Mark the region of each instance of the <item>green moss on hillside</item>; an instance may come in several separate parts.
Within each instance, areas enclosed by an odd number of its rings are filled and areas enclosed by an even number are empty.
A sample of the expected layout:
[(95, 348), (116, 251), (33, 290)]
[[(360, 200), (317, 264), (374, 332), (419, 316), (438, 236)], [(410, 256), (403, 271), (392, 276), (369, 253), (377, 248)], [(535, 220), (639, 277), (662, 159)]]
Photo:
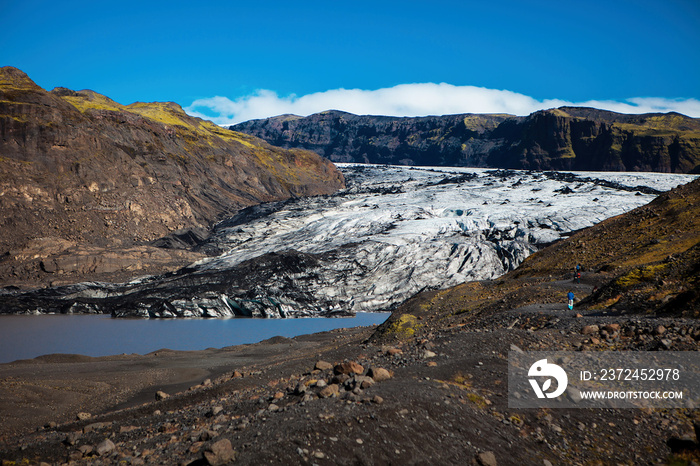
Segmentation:
[(666, 268), (666, 264), (656, 264), (654, 265), (642, 266), (631, 271), (617, 278), (614, 282), (615, 285), (621, 288), (629, 288), (640, 284), (644, 282), (651, 282), (658, 278), (660, 275)]
[(101, 94), (88, 90), (78, 92), (74, 95), (70, 95), (62, 96), (62, 99), (70, 103), (83, 113), (89, 110), (103, 110), (120, 112), (125, 110), (124, 106), (116, 102)]
[(660, 115), (653, 115), (634, 122), (616, 122), (613, 126), (623, 131), (634, 134), (639, 137), (645, 137), (649, 136), (658, 137), (682, 136), (685, 138), (700, 138), (700, 123), (697, 119), (693, 119), (674, 113)]
[(417, 328), (421, 326), (417, 321), (417, 318), (411, 314), (403, 314), (389, 326), (386, 333), (389, 335), (393, 335), (400, 339), (405, 339), (414, 335)]
[(25, 73), (18, 69), (10, 66), (6, 66), (4, 67), (0, 67), (0, 89), (5, 92), (9, 90), (41, 90), (41, 88), (32, 81)]

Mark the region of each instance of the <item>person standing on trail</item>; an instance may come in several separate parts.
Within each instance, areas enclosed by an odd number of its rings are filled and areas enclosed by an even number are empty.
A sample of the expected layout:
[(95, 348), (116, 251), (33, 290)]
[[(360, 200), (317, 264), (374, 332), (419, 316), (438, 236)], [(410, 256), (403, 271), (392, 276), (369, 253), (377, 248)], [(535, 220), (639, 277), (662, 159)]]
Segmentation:
[(568, 306), (569, 310), (571, 310), (573, 309), (574, 299), (574, 293), (571, 291), (569, 291), (567, 295), (568, 301)]
[(581, 274), (581, 270), (582, 268), (580, 264), (577, 264), (575, 268), (574, 275), (574, 280), (576, 283), (580, 283)]

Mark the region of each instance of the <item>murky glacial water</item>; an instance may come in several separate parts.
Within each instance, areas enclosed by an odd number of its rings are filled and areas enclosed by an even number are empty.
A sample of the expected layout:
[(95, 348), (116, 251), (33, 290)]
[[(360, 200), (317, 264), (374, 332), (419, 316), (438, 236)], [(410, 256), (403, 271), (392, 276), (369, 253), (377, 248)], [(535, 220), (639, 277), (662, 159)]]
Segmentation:
[(199, 350), (258, 342), (276, 336), (290, 337), (340, 328), (367, 326), (384, 322), (391, 313), (378, 312), (374, 313), (357, 313), (356, 317), (346, 318), (255, 319), (245, 318), (215, 319), (114, 319), (107, 315), (76, 315), (0, 316), (0, 363), (57, 353), (102, 356), (126, 353), (144, 354), (164, 348), (176, 350)]

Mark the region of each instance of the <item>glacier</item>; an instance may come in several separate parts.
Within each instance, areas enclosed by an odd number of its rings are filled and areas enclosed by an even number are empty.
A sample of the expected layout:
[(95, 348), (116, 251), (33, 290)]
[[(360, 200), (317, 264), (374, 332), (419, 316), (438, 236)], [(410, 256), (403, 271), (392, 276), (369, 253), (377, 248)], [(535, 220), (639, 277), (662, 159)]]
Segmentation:
[(214, 226), (209, 239), (198, 247), (213, 255), (171, 274), (146, 277), (124, 284), (86, 283), (15, 296), (13, 302), (24, 312), (104, 312), (119, 317), (216, 317), (239, 316), (266, 317), (342, 316), (361, 311), (387, 311), (424, 289), (444, 289), (467, 281), (493, 279), (517, 267), (528, 255), (570, 233), (645, 204), (660, 193), (696, 178), (692, 175), (650, 173), (548, 172), (462, 168), (439, 168), (338, 164), (346, 179), (347, 188), (333, 195), (293, 199), (250, 207)]

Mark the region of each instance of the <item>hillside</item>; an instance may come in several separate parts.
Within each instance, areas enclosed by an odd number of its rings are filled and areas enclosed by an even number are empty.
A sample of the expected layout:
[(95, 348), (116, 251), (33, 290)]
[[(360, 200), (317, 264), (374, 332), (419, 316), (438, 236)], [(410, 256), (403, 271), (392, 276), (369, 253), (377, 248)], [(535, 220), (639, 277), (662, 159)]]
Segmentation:
[(304, 117), (286, 115), (241, 123), (229, 128), (259, 137), (277, 146), (309, 149), (335, 162), (346, 162), (435, 166), (461, 166), (548, 170), (631, 171), (650, 171), (684, 173), (697, 173), (700, 169), (700, 120), (675, 113), (661, 114), (628, 115), (589, 108), (563, 107), (534, 113), (526, 117), (507, 115), (472, 114), (404, 118), (377, 116), (360, 116), (337, 111), (328, 111)]
[(549, 275), (567, 277), (576, 263), (581, 263), (588, 272), (599, 275), (603, 280), (600, 287), (581, 303), (587, 307), (594, 309), (700, 317), (700, 220), (700, 178), (690, 183), (663, 194), (647, 205), (620, 216), (609, 219), (577, 233), (570, 238), (528, 258), (512, 275), (513, 279)]
[(198, 253), (152, 247), (151, 242), (183, 230), (191, 230), (156, 244), (196, 243), (212, 223), (244, 207), (263, 202), (298, 196), (328, 194), (345, 185), (341, 175), (329, 161), (305, 150), (284, 150), (247, 135), (223, 129), (209, 122), (188, 116), (176, 103), (136, 103), (125, 106), (90, 90), (76, 92), (59, 87), (49, 93), (35, 84), (26, 74), (14, 67), (0, 68), (0, 228), (4, 232), (0, 239), (0, 276), (4, 284), (113, 278), (169, 270), (203, 256)]

